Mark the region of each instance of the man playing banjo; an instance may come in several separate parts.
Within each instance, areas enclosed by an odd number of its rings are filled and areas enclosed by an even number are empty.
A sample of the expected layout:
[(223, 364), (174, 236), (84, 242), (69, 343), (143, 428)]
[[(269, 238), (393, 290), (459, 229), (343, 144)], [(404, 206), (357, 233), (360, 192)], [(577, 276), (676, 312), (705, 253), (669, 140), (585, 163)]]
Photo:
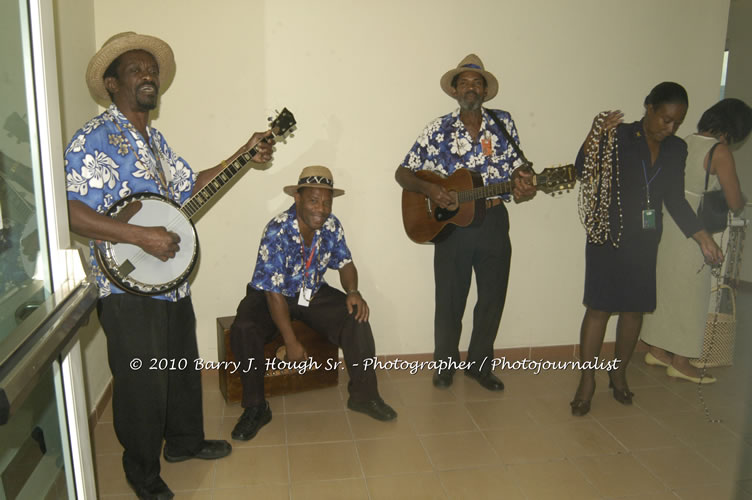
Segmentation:
[[(108, 280), (95, 259), (94, 246), (97, 240), (135, 245), (162, 261), (173, 259), (180, 250), (180, 237), (164, 228), (131, 224), (104, 215), (111, 206), (126, 196), (141, 192), (156, 193), (181, 205), (222, 170), (224, 163), (196, 174), (169, 146), (160, 132), (148, 125), (149, 112), (156, 108), (161, 83), (163, 90), (171, 83), (176, 70), (172, 48), (159, 38), (128, 32), (111, 37), (90, 61), (85, 75), (91, 95), (100, 103), (112, 102), (105, 111), (88, 122), (74, 136), (65, 153), (66, 176), (71, 230), (91, 240), (91, 263), (99, 288), (98, 315), (107, 338), (109, 364), (113, 377), (113, 415), (115, 431), (124, 449), (123, 462), (126, 478), (139, 498), (168, 499), (174, 496), (160, 476), (160, 453), (164, 439), (164, 458), (171, 463), (193, 458), (212, 459), (224, 457), (232, 451), (229, 442), (204, 440), (200, 372), (188, 367), (182, 370), (151, 370), (137, 364), (139, 360), (145, 364), (151, 359), (196, 359), (198, 355), (194, 314), (187, 283), (160, 295), (143, 296), (126, 293)], [(255, 133), (227, 162), (255, 147), (254, 162), (263, 163), (272, 159), (272, 140), (262, 141), (268, 134)]]

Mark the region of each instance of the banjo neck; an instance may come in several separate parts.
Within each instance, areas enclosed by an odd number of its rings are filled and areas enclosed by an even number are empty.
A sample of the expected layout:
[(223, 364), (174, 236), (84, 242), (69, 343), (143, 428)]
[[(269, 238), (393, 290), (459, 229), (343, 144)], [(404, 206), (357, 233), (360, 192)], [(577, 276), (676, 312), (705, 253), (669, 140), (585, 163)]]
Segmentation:
[(186, 218), (191, 219), (218, 193), (222, 190), (233, 177), (242, 171), (257, 153), (257, 146), (255, 146), (247, 152), (241, 154), (237, 157), (224, 168), (201, 189), (181, 206), (180, 211), (184, 214)]
[[(196, 264), (199, 251), (197, 234), (191, 219), (240, 172), (247, 166), (258, 152), (258, 144), (248, 151), (237, 156), (204, 186), (194, 194), (181, 207), (173, 200), (152, 192), (134, 193), (116, 202), (107, 210), (106, 215), (132, 224), (146, 226), (163, 226), (180, 237), (181, 247), (174, 257), (164, 262), (149, 254), (137, 245), (104, 241), (95, 246), (96, 257), (104, 274), (115, 284), (128, 292), (140, 295), (155, 295), (167, 293), (177, 288), (188, 279)], [(270, 130), (273, 137), (282, 137), (297, 124), (293, 115), (285, 107), (271, 123)], [(263, 141), (271, 140), (266, 136)]]
[[(180, 207), (180, 212), (190, 221), (208, 202), (213, 197), (222, 190), (235, 175), (242, 171), (258, 152), (258, 143), (248, 151), (239, 155), (226, 166), (211, 180)], [(295, 119), (291, 112), (285, 108), (272, 120), (269, 130), (274, 138), (282, 136), (294, 127), (296, 123)], [(269, 138), (265, 138), (261, 140), (267, 142)]]

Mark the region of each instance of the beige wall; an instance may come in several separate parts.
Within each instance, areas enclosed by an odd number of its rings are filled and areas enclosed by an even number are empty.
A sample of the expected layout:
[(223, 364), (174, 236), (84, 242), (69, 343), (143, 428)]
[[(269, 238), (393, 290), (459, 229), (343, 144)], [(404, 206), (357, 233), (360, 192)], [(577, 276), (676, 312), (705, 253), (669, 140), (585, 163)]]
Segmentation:
[[(125, 10), (121, 4), (97, 1), (94, 19), (97, 47), (115, 32), (130, 30), (161, 36), (172, 45), (177, 57), (177, 78), (163, 99), (154, 125), (164, 132), (172, 146), (199, 171), (230, 155), (252, 131), (264, 129), (266, 116), (286, 105), (300, 123), (295, 136), (279, 146), (271, 170), (249, 172), (197, 222), (203, 257), (193, 284), (201, 356), (216, 360), (215, 317), (233, 314), (253, 267), (259, 237), (266, 222), (290, 203), (280, 187), (295, 181), (302, 166), (321, 163), (332, 167), (337, 185), (348, 191), (333, 207), (343, 223), (360, 272), (360, 288), (370, 303), (378, 353), (432, 352), (433, 279), (431, 246), (418, 246), (408, 241), (401, 228), (400, 191), (392, 176), (395, 169), (427, 121), (452, 110), (457, 104), (439, 90), (438, 78), (469, 52), (477, 52), (501, 83), (500, 95), (488, 104), (513, 113), (527, 157), (539, 168), (572, 161), (595, 113), (604, 109), (621, 108), (629, 121), (641, 118), (643, 98), (654, 84), (667, 79), (681, 82), (690, 93), (690, 110), (680, 135), (691, 133), (701, 111), (717, 99), (729, 1), (667, 0), (478, 1), (303, 1), (271, 2), (234, 0), (209, 4), (200, 0), (131, 1)], [(576, 192), (554, 200), (541, 194), (530, 203), (510, 207), (514, 250), (509, 297), (496, 347), (577, 343), (581, 315), (584, 234), (577, 216)], [(473, 291), (468, 301), (466, 332), (472, 320)], [(328, 274), (329, 282), (339, 285), (336, 274)]]
[[(55, 20), (58, 76), (61, 111), (61, 124), (63, 140), (67, 143), (77, 129), (97, 112), (97, 107), (90, 97), (83, 76), (89, 59), (96, 49), (94, 34), (94, 9), (93, 0), (66, 0), (53, 3)], [(87, 410), (92, 411), (100, 399), (110, 380), (110, 373), (107, 361), (105, 338), (97, 319), (96, 314), (92, 313), (88, 324), (79, 330), (79, 337), (81, 342), (87, 404)], [(74, 238), (74, 244), (88, 253), (88, 249), (80, 238)]]

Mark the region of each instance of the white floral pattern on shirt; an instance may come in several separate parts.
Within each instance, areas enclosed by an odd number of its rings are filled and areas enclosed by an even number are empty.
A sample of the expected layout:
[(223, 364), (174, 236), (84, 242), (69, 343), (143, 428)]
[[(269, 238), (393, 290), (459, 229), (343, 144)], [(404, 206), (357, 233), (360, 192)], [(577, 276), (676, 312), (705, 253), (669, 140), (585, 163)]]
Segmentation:
[[(104, 213), (117, 201), (134, 193), (147, 192), (160, 194), (182, 205), (190, 197), (196, 176), (185, 161), (174, 153), (158, 130), (147, 126), (147, 133), (154, 147), (161, 151), (161, 160), (164, 168), (170, 168), (174, 179), (168, 191), (155, 177), (156, 160), (146, 142), (113, 103), (108, 109), (88, 122), (76, 133), (65, 151), (65, 164), (68, 199), (80, 201), (99, 213)], [(99, 287), (99, 297), (124, 292), (108, 280), (99, 267), (94, 251), (94, 241), (90, 245), (90, 264)], [(158, 299), (175, 301), (188, 295), (189, 289), (187, 282), (170, 293), (153, 297)]]

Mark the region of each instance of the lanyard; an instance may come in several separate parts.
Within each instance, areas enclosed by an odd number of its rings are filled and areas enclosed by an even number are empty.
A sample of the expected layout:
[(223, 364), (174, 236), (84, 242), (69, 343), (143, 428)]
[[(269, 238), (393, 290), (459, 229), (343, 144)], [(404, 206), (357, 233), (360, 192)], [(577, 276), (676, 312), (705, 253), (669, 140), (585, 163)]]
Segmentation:
[(643, 158), (642, 164), (645, 181), (647, 201), (647, 207), (650, 208), (650, 195), (649, 186), (659, 173), (663, 167), (661, 165), (648, 181), (647, 174), (647, 169)]
[[(312, 241), (310, 253), (307, 259), (305, 258), (304, 241), (301, 234), (301, 256), (304, 267), (304, 272), (303, 287), (301, 288), (306, 288), (306, 283), (308, 274), (308, 270), (313, 260), (314, 253), (317, 253), (319, 241), (321, 240), (314, 235), (314, 237)], [(317, 267), (314, 267), (314, 279), (316, 272)]]

